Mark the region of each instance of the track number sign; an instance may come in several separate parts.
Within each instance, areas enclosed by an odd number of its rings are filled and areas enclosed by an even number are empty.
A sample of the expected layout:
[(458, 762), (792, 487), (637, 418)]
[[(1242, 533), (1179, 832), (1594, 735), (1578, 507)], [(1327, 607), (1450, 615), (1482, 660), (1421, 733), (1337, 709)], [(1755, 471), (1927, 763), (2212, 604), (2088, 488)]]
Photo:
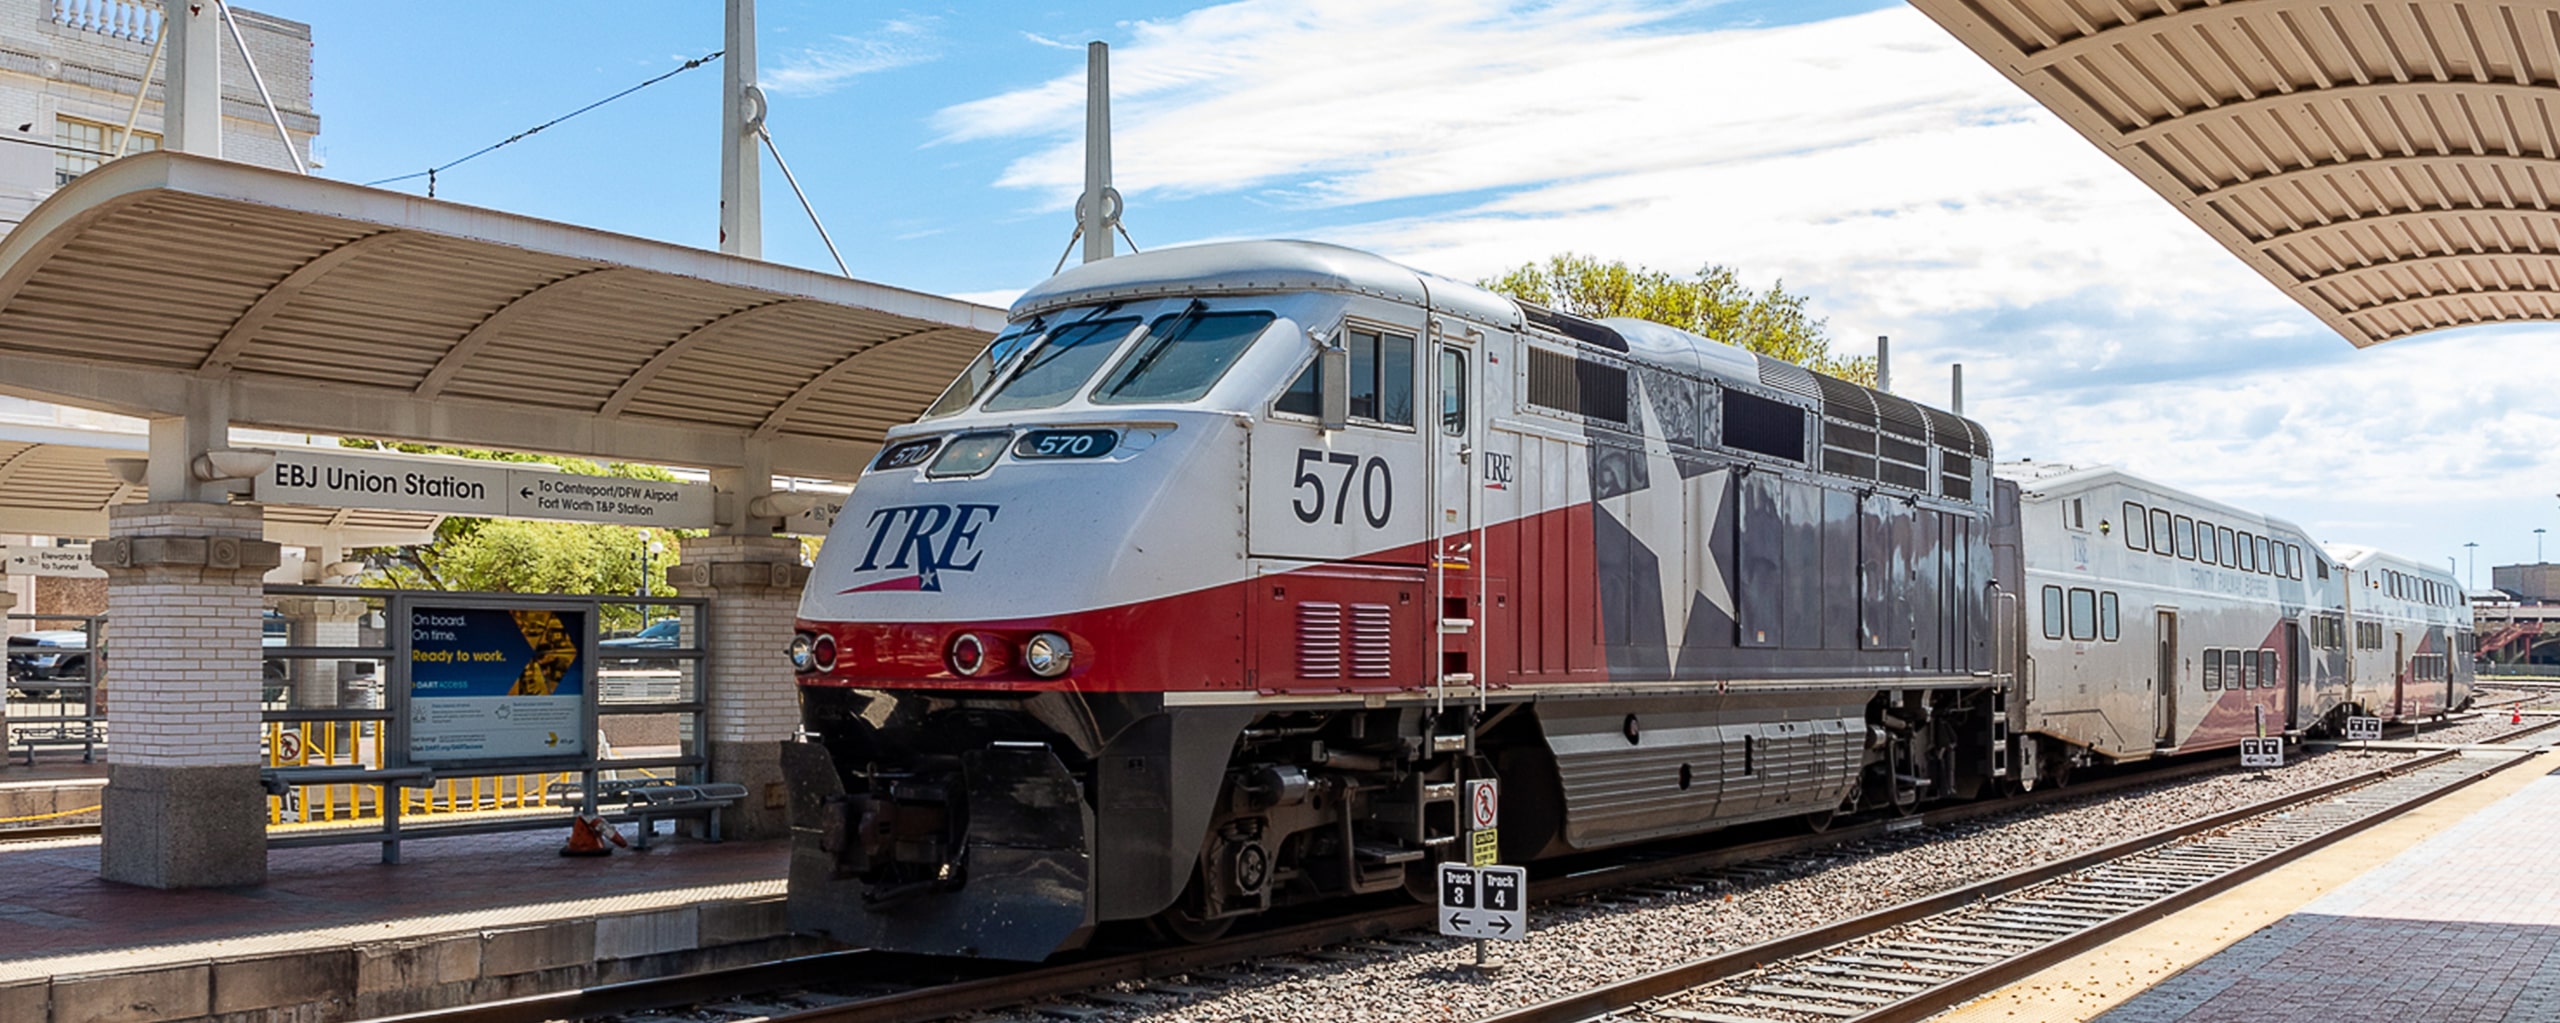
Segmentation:
[(1438, 918), (1440, 933), (1452, 937), (1525, 941), (1528, 928), (1525, 908), (1526, 868), (1514, 866), (1473, 867), (1451, 863), (1440, 864)]
[(2345, 722), (2344, 737), (2345, 741), (2372, 741), (2381, 739), (2382, 720), (2376, 716), (2349, 716)]
[(2271, 768), (2284, 766), (2284, 740), (2280, 737), (2246, 738), (2241, 740), (2241, 763), (2244, 768)]

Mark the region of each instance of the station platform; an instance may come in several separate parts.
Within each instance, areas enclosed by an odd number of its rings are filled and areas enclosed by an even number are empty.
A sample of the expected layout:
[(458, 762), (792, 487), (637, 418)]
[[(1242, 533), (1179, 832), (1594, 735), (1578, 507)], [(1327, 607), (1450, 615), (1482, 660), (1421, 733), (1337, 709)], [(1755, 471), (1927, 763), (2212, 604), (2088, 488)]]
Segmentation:
[(2547, 752), (2395, 820), (2378, 826), (1936, 1018), (1936, 1023), (2345, 1023), (2545, 1023), (2560, 1019), (2560, 752)]
[(204, 1019), (356, 1019), (739, 964), (816, 949), (808, 940), (788, 937), (781, 903), (788, 842), (660, 840), (647, 852), (618, 851), (606, 858), (561, 858), (565, 829), (405, 841), (402, 865), (383, 865), (375, 844), (270, 850), (268, 884), (238, 889), (163, 891), (103, 881), (96, 838), (0, 844), (0, 1019), (13, 1023), (152, 1023)]
[(74, 761), (60, 764), (42, 763), (35, 767), (12, 765), (0, 770), (0, 836), (5, 836), (9, 828), (97, 823), (107, 769), (104, 763), (85, 764)]

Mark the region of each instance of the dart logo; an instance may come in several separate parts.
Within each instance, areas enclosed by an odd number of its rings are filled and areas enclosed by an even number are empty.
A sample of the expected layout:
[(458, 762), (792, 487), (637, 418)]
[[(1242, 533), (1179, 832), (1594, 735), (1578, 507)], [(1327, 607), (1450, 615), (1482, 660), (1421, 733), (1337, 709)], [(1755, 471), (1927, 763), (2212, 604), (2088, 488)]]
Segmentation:
[(942, 571), (974, 572), (983, 555), (976, 545), (980, 530), (997, 516), (1000, 507), (989, 504), (926, 504), (879, 508), (866, 521), (871, 536), (856, 572), (899, 572), (890, 578), (845, 589), (842, 593), (905, 591), (939, 592)]

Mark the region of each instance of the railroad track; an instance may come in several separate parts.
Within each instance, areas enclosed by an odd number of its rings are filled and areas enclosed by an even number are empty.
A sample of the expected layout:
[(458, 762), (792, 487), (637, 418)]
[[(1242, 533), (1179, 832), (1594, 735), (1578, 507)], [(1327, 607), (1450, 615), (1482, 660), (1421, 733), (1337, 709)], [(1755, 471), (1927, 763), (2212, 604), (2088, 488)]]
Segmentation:
[[(2077, 856), (1752, 946), (1489, 1017), (1480, 1023), (1572, 1023), (1602, 1017), (1687, 1023), (1909, 1023), (1977, 997), (2533, 757), (2523, 752), (2474, 760), (2451, 749), (2384, 770), (2227, 812)], [(2501, 737), (2504, 742), (2555, 727), (2545, 722)]]
[[(1246, 962), (1285, 970), (1302, 959), (1309, 970), (1329, 968), (1330, 945), (1397, 953), (1432, 947), (1437, 938), (1407, 936), (1434, 927), (1434, 911), (1398, 900), (1192, 946), (1094, 952), (1028, 965), (898, 955), (858, 950), (399, 1016), (377, 1023), (546, 1023), (557, 1020), (758, 1018), (776, 1023), (899, 1023), (1010, 1008), (1070, 997), (1105, 1007), (1164, 1006), (1191, 990), (1160, 978), (1188, 975), (1216, 980), (1224, 970)], [(2054, 802), (2089, 799), (2231, 769), (2228, 751), (2075, 782), (2066, 788), (1934, 810), (1910, 817), (1845, 823), (1819, 835), (1793, 835), (1719, 846), (1697, 839), (1540, 865), (1532, 886), (1536, 904), (1548, 906), (1661, 884), (1766, 877), (1831, 862), (1845, 847), (1864, 857), (1925, 844), (1957, 825), (2028, 812)], [(1159, 994), (1109, 990), (1120, 984), (1141, 985)], [(1049, 1005), (1050, 1011), (1072, 1016), (1075, 1006)]]

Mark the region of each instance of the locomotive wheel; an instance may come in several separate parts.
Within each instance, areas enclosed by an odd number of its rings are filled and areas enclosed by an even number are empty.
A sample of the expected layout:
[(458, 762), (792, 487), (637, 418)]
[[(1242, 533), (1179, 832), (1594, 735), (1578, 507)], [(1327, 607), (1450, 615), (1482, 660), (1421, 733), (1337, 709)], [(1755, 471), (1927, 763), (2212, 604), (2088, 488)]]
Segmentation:
[(1217, 940), (1230, 930), (1237, 918), (1232, 916), (1214, 919), (1204, 919), (1200, 911), (1202, 881), (1195, 869), (1190, 883), (1172, 905), (1147, 920), (1148, 927), (1163, 938), (1186, 944), (1204, 944)]
[(1822, 834), (1827, 832), (1836, 821), (1838, 814), (1836, 808), (1803, 815), (1798, 819), (1805, 831), (1811, 834)]

